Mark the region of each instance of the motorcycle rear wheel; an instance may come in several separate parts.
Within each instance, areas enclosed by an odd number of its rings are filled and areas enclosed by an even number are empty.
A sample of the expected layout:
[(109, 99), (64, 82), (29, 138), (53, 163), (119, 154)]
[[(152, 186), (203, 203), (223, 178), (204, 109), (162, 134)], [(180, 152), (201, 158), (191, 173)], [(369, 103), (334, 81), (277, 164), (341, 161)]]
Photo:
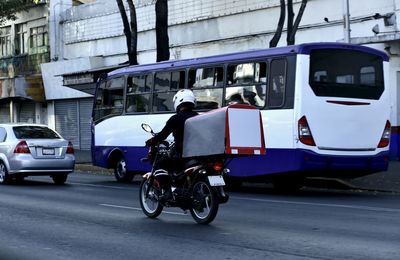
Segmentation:
[(196, 222), (200, 224), (208, 224), (212, 222), (215, 218), (217, 214), (219, 208), (219, 204), (217, 195), (215, 190), (210, 186), (208, 182), (204, 181), (198, 181), (193, 186), (193, 199), (194, 201), (193, 206), (190, 210), (191, 215)]
[(147, 189), (150, 184), (150, 183), (149, 179), (144, 179), (141, 183), (139, 191), (139, 197), (141, 208), (145, 215), (149, 217), (150, 218), (154, 218), (158, 217), (161, 213), (163, 209), (162, 205), (158, 199), (159, 195), (159, 190), (155, 189), (152, 185), (150, 188), (147, 197), (146, 195)]

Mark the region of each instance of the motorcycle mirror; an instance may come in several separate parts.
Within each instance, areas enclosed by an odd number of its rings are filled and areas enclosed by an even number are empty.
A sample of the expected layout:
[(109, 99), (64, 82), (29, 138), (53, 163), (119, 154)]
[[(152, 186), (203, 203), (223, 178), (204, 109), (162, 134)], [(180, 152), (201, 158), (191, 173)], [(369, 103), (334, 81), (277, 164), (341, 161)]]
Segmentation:
[(150, 125), (143, 123), (142, 122), (141, 126), (143, 130), (149, 133), (152, 133), (153, 135), (153, 131), (151, 127), (150, 126)]

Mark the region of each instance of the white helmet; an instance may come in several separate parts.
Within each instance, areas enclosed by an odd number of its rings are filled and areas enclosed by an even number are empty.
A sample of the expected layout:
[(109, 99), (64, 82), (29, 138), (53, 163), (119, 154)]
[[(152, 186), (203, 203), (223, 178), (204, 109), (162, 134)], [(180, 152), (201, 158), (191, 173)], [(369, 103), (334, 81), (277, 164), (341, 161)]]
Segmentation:
[(181, 104), (186, 103), (191, 103), (194, 105), (196, 105), (196, 99), (192, 91), (188, 89), (180, 89), (174, 96), (173, 98), (174, 108), (176, 112), (178, 108)]

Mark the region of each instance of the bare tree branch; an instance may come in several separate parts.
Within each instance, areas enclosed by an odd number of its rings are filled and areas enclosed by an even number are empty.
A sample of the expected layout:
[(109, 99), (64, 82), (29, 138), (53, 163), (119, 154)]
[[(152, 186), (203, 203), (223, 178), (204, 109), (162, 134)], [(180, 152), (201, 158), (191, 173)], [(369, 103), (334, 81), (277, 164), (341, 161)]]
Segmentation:
[(292, 45), (295, 44), (295, 36), (299, 26), (301, 20), (304, 13), (304, 11), (306, 7), (308, 0), (302, 0), (300, 8), (293, 26), (292, 31), (290, 34), (289, 40), (288, 41), (288, 45)]
[(280, 16), (276, 32), (275, 33), (269, 44), (269, 48), (276, 47), (278, 43), (281, 36), (285, 20), (286, 13), (285, 8), (286, 10), (285, 2), (284, 0), (280, 0)]
[[(135, 49), (133, 54), (132, 45), (132, 33), (127, 15), (125, 9), (124, 5), (122, 0), (116, 0), (121, 16), (123, 24), (124, 29), (124, 33), (126, 37), (127, 48), (128, 52), (129, 64), (131, 65), (135, 65), (137, 64), (136, 49)], [(136, 18), (136, 13), (134, 10), (135, 16)], [(132, 14), (132, 9), (131, 11), (131, 16)], [(136, 20), (134, 22), (136, 25)]]
[(155, 4), (156, 20), (156, 34), (157, 56), (157, 62), (168, 60), (170, 59), (169, 43), (168, 28), (168, 1), (166, 0), (157, 0)]
[(138, 64), (137, 57), (137, 39), (138, 41), (137, 32), (137, 19), (135, 6), (132, 0), (127, 0), (130, 11), (130, 22), (131, 38), (131, 42), (130, 46), (128, 46), (130, 49), (129, 53), (130, 52), (132, 56), (130, 59), (131, 60), (130, 65), (136, 65)]
[(293, 5), (293, 0), (288, 0), (287, 5), (288, 14), (287, 25), (287, 44), (290, 45), (289, 43), (290, 41), (290, 36), (293, 30), (293, 22), (294, 18)]

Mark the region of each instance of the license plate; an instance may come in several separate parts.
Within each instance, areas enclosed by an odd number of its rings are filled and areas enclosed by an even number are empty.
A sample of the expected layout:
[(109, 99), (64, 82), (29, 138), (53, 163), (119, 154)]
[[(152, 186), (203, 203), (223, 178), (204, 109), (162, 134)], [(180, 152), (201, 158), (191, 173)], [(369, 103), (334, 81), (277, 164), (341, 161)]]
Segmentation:
[(225, 182), (223, 178), (223, 176), (219, 175), (217, 176), (208, 176), (208, 179), (211, 186), (225, 186)]
[(43, 148), (42, 150), (42, 154), (45, 155), (53, 155), (55, 154), (55, 150), (52, 148)]

